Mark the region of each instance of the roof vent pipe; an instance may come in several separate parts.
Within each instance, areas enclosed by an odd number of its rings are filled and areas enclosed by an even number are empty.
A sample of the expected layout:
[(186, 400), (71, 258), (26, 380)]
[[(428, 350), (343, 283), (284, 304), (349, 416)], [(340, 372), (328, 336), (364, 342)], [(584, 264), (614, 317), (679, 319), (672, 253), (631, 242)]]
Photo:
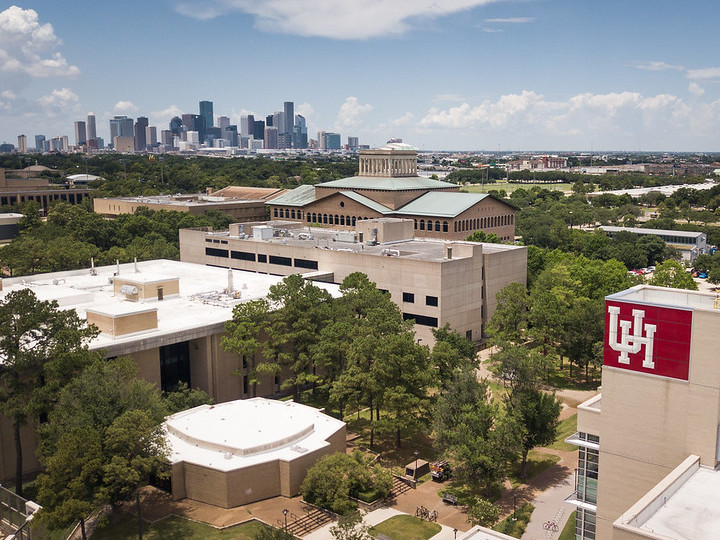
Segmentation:
[(94, 276), (97, 275), (94, 264), (94, 258), (91, 257), (91, 265), (90, 274)]
[(227, 283), (227, 287), (225, 292), (228, 294), (232, 294), (234, 291), (233, 274), (232, 269), (228, 269)]
[(137, 264), (137, 259), (135, 256), (134, 261), (134, 269), (135, 273), (139, 273), (138, 267)]
[(115, 275), (120, 275), (120, 268), (119, 259), (116, 259), (116, 271)]
[(446, 258), (448, 259), (452, 259), (453, 255), (453, 250), (452, 246), (448, 245), (446, 245), (445, 248), (446, 254)]

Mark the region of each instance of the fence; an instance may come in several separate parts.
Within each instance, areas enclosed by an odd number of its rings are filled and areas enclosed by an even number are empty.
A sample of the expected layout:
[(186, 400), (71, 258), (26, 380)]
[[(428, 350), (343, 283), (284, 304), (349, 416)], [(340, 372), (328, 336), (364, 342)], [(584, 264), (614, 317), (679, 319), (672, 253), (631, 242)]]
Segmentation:
[(28, 501), (4, 487), (0, 486), (0, 522), (3, 532), (8, 534), (6, 540), (33, 540), (33, 535), (30, 526), (35, 513), (42, 507), (31, 501)]

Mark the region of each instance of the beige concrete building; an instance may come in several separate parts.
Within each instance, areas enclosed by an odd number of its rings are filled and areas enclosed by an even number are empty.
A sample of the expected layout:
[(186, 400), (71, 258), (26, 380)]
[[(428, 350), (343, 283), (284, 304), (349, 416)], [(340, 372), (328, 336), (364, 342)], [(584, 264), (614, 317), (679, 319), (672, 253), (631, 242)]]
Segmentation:
[(47, 177), (38, 176), (43, 172), (52, 170), (43, 166), (34, 165), (23, 169), (14, 170), (10, 169), (0, 169), (0, 207), (26, 203), (32, 201), (37, 202), (45, 213), (50, 204), (56, 201), (62, 201), (74, 204), (79, 203), (89, 195), (89, 190), (81, 188), (71, 188), (60, 185), (52, 185)]
[(575, 492), (569, 501), (577, 506), (576, 538), (605, 540), (662, 539), (710, 540), (720, 537), (720, 423), (720, 369), (716, 355), (720, 347), (720, 303), (715, 295), (688, 291), (646, 286), (639, 286), (607, 297), (602, 393), (579, 406), (578, 432), (568, 440), (580, 446)]
[(225, 233), (193, 229), (180, 231), (181, 261), (279, 275), (300, 274), (314, 280), (340, 283), (350, 272), (363, 272), (382, 290), (388, 291), (407, 319), (414, 319), (417, 337), (427, 344), (433, 343), (432, 329), (448, 324), (455, 330), (473, 341), (481, 341), (485, 323), (494, 314), (497, 292), (511, 282), (525, 283), (527, 270), (527, 248), (515, 245), (444, 241), (416, 238), (412, 219), (380, 218), (357, 221), (354, 230), (328, 230), (302, 226), (298, 221), (275, 221), (253, 224), (234, 224)]
[[(233, 307), (241, 302), (265, 297), (272, 285), (281, 282), (281, 277), (166, 260), (159, 260), (97, 268), (3, 279), (0, 298), (13, 290), (28, 288), (41, 300), (56, 300), (60, 308), (75, 309), (80, 316), (97, 325), (101, 332), (89, 345), (92, 350), (102, 350), (106, 357), (129, 356), (136, 362), (139, 376), (165, 391), (173, 390), (182, 381), (207, 392), (216, 403), (257, 396), (271, 396), (279, 392), (283, 374), (262, 377), (257, 387), (250, 383), (250, 367), (234, 353), (225, 351), (221, 342), (225, 332), (225, 322), (231, 319)], [(15, 477), (15, 454), (12, 431), (6, 419), (0, 417), (0, 483)], [(33, 428), (23, 429), (24, 469), (27, 474), (37, 471), (39, 466), (33, 450), (37, 446)], [(339, 287), (328, 283), (317, 283), (334, 295), (339, 295)]]
[(476, 230), (494, 234), (504, 241), (513, 241), (515, 232), (515, 208), (507, 202), (487, 194), (461, 193), (459, 185), (417, 176), (417, 150), (408, 145), (393, 143), (379, 149), (359, 151), (359, 176), (311, 185), (303, 185), (269, 202), (271, 218), (296, 221), (313, 227), (353, 230), (357, 221), (385, 217), (411, 218), (416, 236), (450, 240), (464, 240)]
[(308, 406), (293, 402), (254, 398), (234, 401), (212, 406), (204, 405), (169, 416), (164, 425), (170, 453), (172, 489), (173, 499), (188, 498), (216, 506), (230, 508), (281, 495), (289, 498), (297, 494), (309, 468), (325, 455), (346, 451), (346, 432), (345, 423)]

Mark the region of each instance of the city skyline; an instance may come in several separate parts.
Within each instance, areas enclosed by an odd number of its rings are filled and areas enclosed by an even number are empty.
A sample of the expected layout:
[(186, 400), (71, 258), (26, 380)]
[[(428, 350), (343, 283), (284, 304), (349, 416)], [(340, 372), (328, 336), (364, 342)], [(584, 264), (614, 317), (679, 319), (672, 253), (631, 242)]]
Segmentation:
[(116, 115), (147, 116), (160, 133), (174, 116), (198, 112), (199, 100), (213, 101), (215, 117), (226, 116), (239, 127), (242, 114), (252, 114), (259, 120), (282, 108), (283, 101), (294, 101), (294, 113), (305, 117), (312, 137), (319, 130), (359, 137), (363, 143), (378, 147), (391, 137), (400, 137), (419, 148), (480, 150), (519, 149), (662, 151), (715, 151), (720, 137), (720, 38), (714, 28), (717, 17), (712, 2), (690, 1), (680, 10), (643, 0), (629, 4), (610, 1), (597, 5), (561, 0), (498, 1), (478, 0), (449, 0), (441, 4), (421, 1), (380, 4), (362, 1), (347, 5), (333, 2), (321, 5), (300, 0), (295, 11), (286, 3), (216, 0), (199, 3), (163, 1), (150, 4), (130, 1), (121, 6), (50, 2), (45, 0), (0, 9), (0, 142), (16, 143), (22, 133), (32, 142), (36, 135), (73, 137), (74, 121), (84, 121), (89, 111), (95, 111), (98, 136), (109, 142), (109, 119)]

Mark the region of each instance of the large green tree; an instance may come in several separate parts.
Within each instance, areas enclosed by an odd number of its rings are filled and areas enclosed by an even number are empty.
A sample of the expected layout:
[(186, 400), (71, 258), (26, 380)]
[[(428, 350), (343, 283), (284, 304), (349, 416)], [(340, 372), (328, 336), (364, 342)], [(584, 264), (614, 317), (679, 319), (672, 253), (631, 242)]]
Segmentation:
[(96, 355), (88, 350), (88, 343), (98, 332), (79, 318), (75, 310), (60, 310), (56, 301), (40, 301), (29, 288), (10, 291), (0, 302), (0, 397), (0, 410), (10, 421), (13, 428), (16, 462), (15, 480), (17, 493), (22, 496), (23, 451), (21, 441), (21, 428), (28, 423), (33, 423), (45, 418), (54, 405), (59, 391)]
[[(250, 380), (253, 388), (253, 397), (257, 397), (257, 385), (258, 381), (256, 368), (258, 363), (258, 353), (262, 347), (262, 334), (264, 326), (268, 323), (270, 311), (268, 302), (264, 299), (257, 299), (241, 303), (234, 307), (232, 319), (226, 323), (227, 336), (223, 337), (222, 344), (224, 348), (238, 354), (243, 364), (248, 363)], [(243, 376), (242, 370), (237, 375)]]

